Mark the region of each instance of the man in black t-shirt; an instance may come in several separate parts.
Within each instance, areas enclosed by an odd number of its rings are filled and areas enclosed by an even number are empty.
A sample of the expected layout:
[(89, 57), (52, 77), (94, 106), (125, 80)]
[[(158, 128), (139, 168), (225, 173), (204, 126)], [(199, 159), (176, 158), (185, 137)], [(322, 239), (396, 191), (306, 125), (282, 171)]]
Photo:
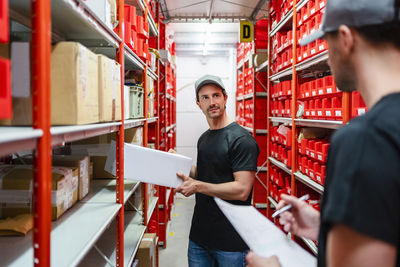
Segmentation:
[(259, 152), (259, 148), (254, 138), (243, 128), (228, 118), (226, 110), (227, 95), (223, 84), (219, 76), (205, 75), (195, 83), (197, 105), (205, 115), (210, 128), (199, 138), (197, 146), (198, 151), (197, 166), (192, 168), (190, 177), (181, 174), (177, 174), (183, 181), (182, 185), (175, 190), (186, 196), (196, 194), (196, 202), (189, 239), (188, 259), (190, 267), (206, 267), (210, 266), (229, 267), (245, 267), (245, 257), (248, 250), (247, 246), (215, 203), (213, 197), (218, 197), (236, 205), (250, 205), (254, 178), (257, 167), (257, 159)]
[[(369, 110), (366, 114), (355, 119), (335, 133), (332, 138), (327, 161), (327, 174), (321, 206), (321, 213), (314, 210), (308, 205), (291, 196), (282, 196), (283, 200), (277, 208), (289, 203), (293, 206), (292, 211), (281, 214), (280, 221), (286, 231), (318, 241), (318, 266), (341, 267), (400, 266), (399, 250), (400, 246), (400, 21), (400, 0), (328, 0), (322, 27), (315, 35), (309, 37), (300, 44), (305, 44), (323, 36), (329, 43), (329, 63), (338, 86), (341, 90), (350, 92), (358, 89)], [(276, 259), (264, 259), (250, 252), (247, 258), (249, 266), (280, 266)]]

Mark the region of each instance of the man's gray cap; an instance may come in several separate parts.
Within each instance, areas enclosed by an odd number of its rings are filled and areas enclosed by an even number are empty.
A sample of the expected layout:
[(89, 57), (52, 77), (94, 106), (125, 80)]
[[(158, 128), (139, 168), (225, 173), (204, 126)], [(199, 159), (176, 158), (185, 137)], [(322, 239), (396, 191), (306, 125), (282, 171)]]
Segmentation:
[(220, 77), (212, 75), (204, 75), (195, 82), (196, 97), (201, 88), (206, 85), (209, 84), (213, 84), (219, 87), (224, 90), (225, 90), (224, 84), (223, 83)]
[(327, 0), (326, 9), (320, 29), (303, 39), (299, 44), (303, 46), (323, 37), (326, 33), (333, 32), (339, 29), (340, 25), (344, 25), (357, 28), (358, 27), (383, 24), (388, 22), (400, 20), (399, 12), (400, 6), (400, 0)]

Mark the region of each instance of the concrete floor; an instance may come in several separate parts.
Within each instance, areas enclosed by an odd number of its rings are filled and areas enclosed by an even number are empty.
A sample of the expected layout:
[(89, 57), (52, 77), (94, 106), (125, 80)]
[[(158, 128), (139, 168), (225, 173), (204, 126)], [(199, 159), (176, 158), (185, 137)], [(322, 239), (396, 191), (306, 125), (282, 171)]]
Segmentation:
[(175, 195), (175, 203), (172, 209), (171, 216), (171, 220), (167, 228), (167, 249), (160, 248), (159, 253), (159, 267), (188, 267), (187, 258), (187, 250), (188, 246), (189, 234), (195, 201), (194, 196), (187, 198), (180, 194)]

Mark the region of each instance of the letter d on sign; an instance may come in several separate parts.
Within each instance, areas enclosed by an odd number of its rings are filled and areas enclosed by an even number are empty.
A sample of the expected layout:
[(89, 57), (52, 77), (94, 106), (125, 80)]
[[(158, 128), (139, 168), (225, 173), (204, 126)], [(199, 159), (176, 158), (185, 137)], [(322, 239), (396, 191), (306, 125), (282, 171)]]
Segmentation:
[(253, 40), (253, 26), (252, 22), (248, 21), (240, 21), (240, 42), (252, 42)]

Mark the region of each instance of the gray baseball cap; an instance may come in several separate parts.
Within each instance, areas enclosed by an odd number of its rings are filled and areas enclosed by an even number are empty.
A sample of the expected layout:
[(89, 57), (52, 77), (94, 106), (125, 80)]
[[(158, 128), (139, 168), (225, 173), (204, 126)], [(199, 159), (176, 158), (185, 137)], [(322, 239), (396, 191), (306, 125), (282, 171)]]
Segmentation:
[(393, 21), (400, 21), (400, 0), (327, 0), (326, 9), (320, 29), (303, 39), (299, 44), (303, 46), (323, 37), (326, 33), (335, 31), (339, 29), (340, 25), (344, 25), (352, 27), (359, 27), (373, 25), (377, 25)]
[(195, 83), (196, 96), (202, 87), (208, 84), (213, 84), (219, 87), (224, 91), (225, 91), (225, 88), (223, 83), (220, 77), (212, 75), (209, 75), (207, 74), (198, 79)]

